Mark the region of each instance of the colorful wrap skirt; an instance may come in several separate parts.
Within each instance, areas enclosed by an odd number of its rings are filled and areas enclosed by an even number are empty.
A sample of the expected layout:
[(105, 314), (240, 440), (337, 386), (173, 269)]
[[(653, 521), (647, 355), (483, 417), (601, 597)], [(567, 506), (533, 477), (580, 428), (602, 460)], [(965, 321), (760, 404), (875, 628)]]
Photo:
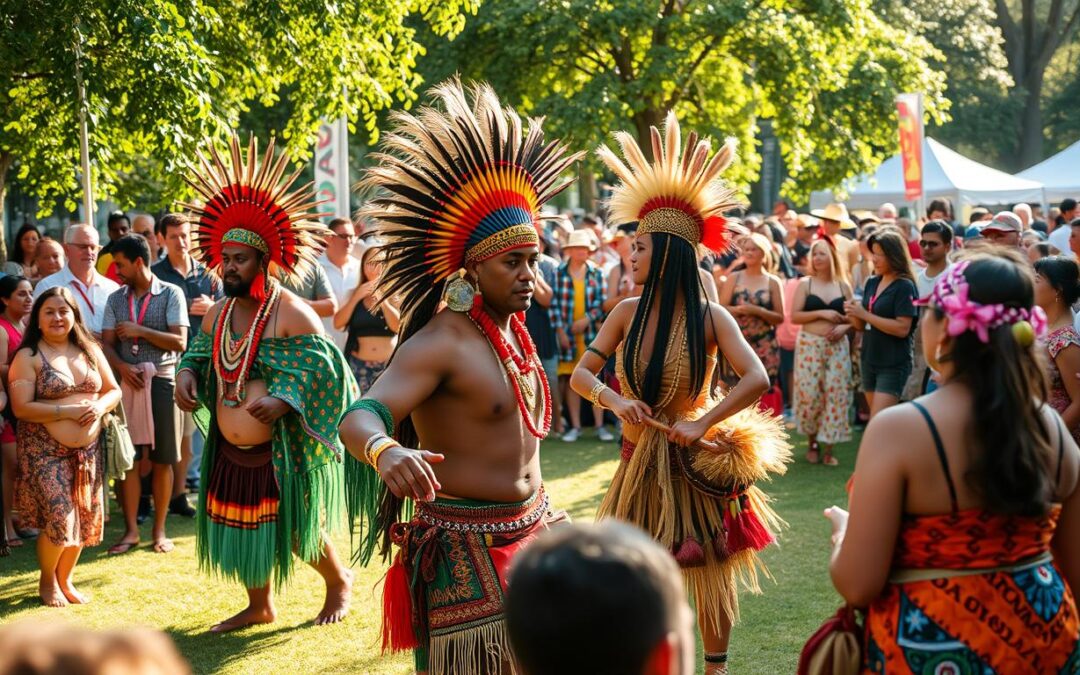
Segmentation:
[(1074, 596), (1050, 557), (1049, 548), (1059, 508), (1045, 518), (1008, 517), (971, 509), (938, 516), (922, 516), (906, 518), (898, 542), (893, 578), (867, 613), (863, 672), (974, 675), (1029, 673), (1080, 673), (1080, 628)]
[(275, 566), (280, 493), (273, 467), (271, 441), (245, 449), (235, 446), (218, 433), (214, 458), (205, 495), (207, 559), (213, 561), (214, 571), (226, 578), (238, 580), (248, 588), (260, 588), (268, 584)]
[(18, 464), (14, 494), (14, 506), (22, 515), (24, 527), (37, 529), (56, 547), (92, 546), (101, 542), (104, 524), (103, 489), (104, 479), (104, 464), (96, 441), (81, 448), (67, 448), (58, 443), (42, 424), (22, 420), (17, 426)]
[(437, 674), (493, 674), (513, 669), (502, 610), (507, 574), (512, 558), (552, 522), (547, 494), (542, 488), (521, 503), (504, 503), (438, 498), (432, 503), (417, 503), (414, 520), (393, 526), (392, 539), (399, 548), (384, 585), (383, 651), (414, 650), (417, 670)]

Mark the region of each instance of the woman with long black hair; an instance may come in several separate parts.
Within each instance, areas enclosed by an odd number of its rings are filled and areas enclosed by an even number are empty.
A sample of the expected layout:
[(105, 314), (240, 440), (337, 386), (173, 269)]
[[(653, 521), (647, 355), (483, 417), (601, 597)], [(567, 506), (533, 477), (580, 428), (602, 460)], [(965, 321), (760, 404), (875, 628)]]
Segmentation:
[[(718, 304), (704, 300), (696, 260), (700, 244), (721, 252), (730, 242), (722, 212), (735, 206), (733, 193), (717, 178), (735, 155), (730, 143), (710, 158), (710, 142), (691, 134), (681, 161), (678, 121), (669, 113), (663, 142), (657, 129), (652, 129), (655, 162), (650, 165), (630, 135), (618, 134), (629, 167), (605, 147), (598, 154), (621, 180), (610, 201), (611, 215), (618, 222), (639, 221), (631, 267), (635, 284), (642, 287), (641, 297), (624, 300), (615, 307), (574, 371), (571, 386), (596, 404), (609, 408), (624, 422), (622, 460), (598, 516), (619, 518), (640, 526), (671, 551), (682, 568), (698, 609), (708, 675), (725, 672), (730, 628), (737, 615), (736, 577), (741, 577), (749, 588), (756, 591), (757, 553), (774, 540), (778, 519), (754, 482), (782, 470), (791, 453), (778, 421), (753, 406), (769, 385), (767, 373), (730, 314)], [(741, 378), (722, 400), (709, 387), (719, 351)], [(621, 396), (595, 377), (610, 354), (614, 354)]]

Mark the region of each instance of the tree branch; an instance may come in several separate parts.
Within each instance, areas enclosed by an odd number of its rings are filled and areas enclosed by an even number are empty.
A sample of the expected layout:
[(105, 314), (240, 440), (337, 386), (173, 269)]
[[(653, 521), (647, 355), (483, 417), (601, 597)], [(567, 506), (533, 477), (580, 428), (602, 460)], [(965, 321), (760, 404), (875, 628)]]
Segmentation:
[(670, 109), (685, 96), (693, 80), (694, 75), (703, 62), (707, 57), (719, 43), (722, 36), (718, 34), (714, 34), (685, 73), (682, 84), (674, 89), (665, 106), (666, 109)]
[(33, 72), (31, 73), (23, 73), (13, 74), (11, 77), (18, 80), (28, 80), (48, 78), (53, 76), (54, 72)]

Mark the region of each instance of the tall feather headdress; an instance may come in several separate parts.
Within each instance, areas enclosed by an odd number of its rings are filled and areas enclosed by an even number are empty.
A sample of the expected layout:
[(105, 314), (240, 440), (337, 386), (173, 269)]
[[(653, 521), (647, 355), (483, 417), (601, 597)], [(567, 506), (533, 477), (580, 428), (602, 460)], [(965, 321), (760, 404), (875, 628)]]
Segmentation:
[(673, 111), (668, 111), (663, 134), (655, 127), (649, 127), (654, 160), (649, 162), (633, 136), (625, 132), (616, 132), (615, 138), (621, 148), (625, 162), (605, 145), (598, 147), (597, 154), (621, 182), (613, 189), (609, 204), (610, 217), (617, 223), (639, 221), (638, 234), (657, 232), (667, 233), (684, 239), (694, 246), (702, 245), (718, 253), (727, 249), (732, 238), (723, 213), (741, 205), (736, 193), (719, 178), (735, 157), (735, 141), (730, 139), (711, 157), (711, 140), (691, 132), (683, 150), (679, 123)]
[(362, 208), (359, 216), (372, 219), (386, 241), (381, 289), (401, 297), (404, 322), (411, 325), (414, 312), (424, 316), (422, 323), (433, 314), (446, 280), (470, 262), (478, 262), (514, 248), (540, 244), (535, 224), (541, 206), (571, 183), (559, 176), (584, 153), (569, 154), (559, 141), (544, 143), (541, 119), (529, 119), (527, 132), (523, 133), (521, 117), (509, 107), (503, 108), (493, 89), (485, 83), (473, 86), (468, 97), (456, 77), (434, 87), (429, 94), (443, 107), (423, 107), (414, 114), (399, 112), (392, 115), (394, 127), (375, 156), (380, 164), (368, 170), (359, 187), (379, 189), (379, 194)]
[[(275, 160), (272, 138), (260, 163), (255, 136), (250, 137), (245, 160), (238, 137), (234, 134), (231, 139), (228, 162), (224, 161), (214, 144), (208, 141), (209, 158), (197, 151), (198, 164), (185, 179), (203, 200), (203, 204), (180, 204), (198, 219), (192, 254), (213, 273), (220, 276), (222, 247), (231, 244), (242, 244), (258, 250), (268, 257), (270, 275), (276, 277), (282, 275), (300, 282), (321, 251), (329, 231), (313, 219), (319, 216), (312, 182), (289, 192), (302, 168), (281, 180), (290, 157), (283, 153)], [(251, 294), (258, 299), (264, 297), (266, 280), (261, 275), (252, 283)]]

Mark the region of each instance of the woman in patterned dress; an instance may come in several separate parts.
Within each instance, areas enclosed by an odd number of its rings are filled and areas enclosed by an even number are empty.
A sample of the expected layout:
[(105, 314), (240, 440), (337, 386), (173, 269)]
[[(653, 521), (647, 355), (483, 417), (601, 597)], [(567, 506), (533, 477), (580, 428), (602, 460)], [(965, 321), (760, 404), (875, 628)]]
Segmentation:
[(17, 505), (27, 525), (41, 530), (36, 544), (40, 569), (39, 593), (44, 605), (56, 607), (87, 602), (87, 597), (76, 589), (70, 578), (83, 548), (101, 542), (104, 519), (103, 496), (104, 466), (97, 446), (102, 427), (101, 417), (120, 402), (120, 390), (102, 352), (83, 326), (79, 308), (69, 290), (61, 286), (45, 291), (34, 304), (24, 337), (10, 369), (11, 403), (17, 419), (17, 442), (20, 468), (16, 486)]
[(1080, 379), (1076, 378), (1080, 370), (1080, 336), (1074, 327), (1071, 307), (1080, 297), (1080, 267), (1075, 260), (1060, 255), (1038, 260), (1034, 265), (1035, 273), (1035, 301), (1047, 315), (1049, 331), (1045, 343), (1049, 358), (1048, 365), (1050, 383), (1049, 404), (1059, 413), (1074, 439), (1080, 442)]
[(833, 524), (832, 581), (849, 605), (868, 608), (865, 626), (863, 673), (998, 673), (1074, 673), (1080, 670), (1080, 623), (1072, 590), (1080, 581), (1080, 450), (1058, 415), (1048, 404), (1036, 337), (1045, 330), (1045, 315), (1034, 303), (1034, 276), (1020, 253), (996, 247), (994, 252), (965, 255), (937, 281), (921, 325), (925, 357), (944, 382), (939, 389), (910, 403), (889, 407), (872, 419), (863, 438), (851, 484), (850, 514), (836, 506), (825, 511)]
[(772, 272), (775, 266), (772, 246), (762, 234), (752, 233), (741, 238), (738, 243), (745, 269), (734, 273), (727, 278), (720, 293), (720, 302), (735, 318), (744, 336), (765, 367), (771, 385), (775, 385), (779, 374), (780, 352), (776, 336), (776, 327), (783, 322), (784, 315), (782, 281)]

